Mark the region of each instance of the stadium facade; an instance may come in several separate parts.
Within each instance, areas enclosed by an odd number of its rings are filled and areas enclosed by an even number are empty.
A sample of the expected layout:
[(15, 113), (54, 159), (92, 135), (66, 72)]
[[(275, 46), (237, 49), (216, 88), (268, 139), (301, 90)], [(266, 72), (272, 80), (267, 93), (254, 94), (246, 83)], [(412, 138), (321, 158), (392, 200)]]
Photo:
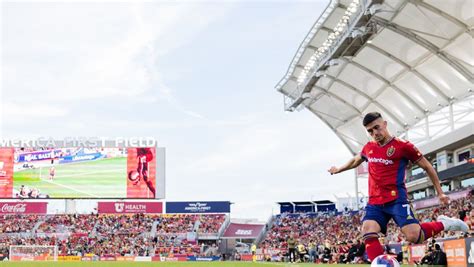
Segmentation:
[[(472, 184), (473, 170), (468, 164), (473, 152), (474, 114), (473, 34), (472, 29), (473, 8), (471, 1), (433, 1), (411, 0), (386, 1), (378, 0), (342, 0), (331, 2), (301, 43), (285, 75), (276, 86), (277, 91), (283, 94), (285, 111), (293, 111), (305, 108), (314, 114), (330, 128), (353, 154), (359, 153), (363, 145), (370, 140), (361, 123), (364, 114), (374, 111), (381, 112), (388, 121), (392, 134), (411, 141), (434, 163), (440, 173), (443, 182), (453, 191)], [(433, 196), (433, 191), (425, 177), (415, 168), (409, 175), (408, 189), (414, 199)], [(359, 193), (357, 177), (364, 177), (363, 172), (356, 172), (356, 199)]]

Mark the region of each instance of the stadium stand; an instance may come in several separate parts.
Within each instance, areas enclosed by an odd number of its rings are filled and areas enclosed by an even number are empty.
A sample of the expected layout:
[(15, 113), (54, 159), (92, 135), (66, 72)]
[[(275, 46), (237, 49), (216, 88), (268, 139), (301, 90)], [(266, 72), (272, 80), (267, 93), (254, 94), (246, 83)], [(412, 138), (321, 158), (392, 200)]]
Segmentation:
[[(364, 248), (360, 244), (359, 228), (361, 224), (362, 212), (353, 212), (334, 214), (329, 214), (311, 213), (284, 213), (275, 216), (273, 226), (269, 231), (261, 245), (262, 248), (272, 254), (282, 254), (282, 256), (286, 256), (288, 249), (287, 239), (293, 234), (298, 244), (304, 245), (308, 260), (310, 249), (310, 241), (315, 243), (315, 250), (317, 257), (316, 261), (330, 263), (344, 263), (349, 262), (353, 263), (364, 262), (362, 257)], [(417, 215), (420, 221), (430, 221), (435, 220), (438, 215), (444, 214), (449, 216), (461, 218), (466, 221), (470, 220), (469, 214), (473, 212), (473, 205), (474, 197), (471, 192), (468, 197), (452, 201), (450, 205), (445, 207), (436, 206), (436, 207), (418, 211)], [(385, 245), (405, 243), (399, 228), (391, 221), (386, 237), (381, 237)], [(445, 232), (435, 238), (444, 238), (457, 236), (454, 232)]]
[(42, 216), (36, 215), (5, 215), (1, 217), (3, 223), (0, 226), (0, 243), (2, 243), (2, 250), (0, 254), (8, 255), (8, 246), (13, 245), (58, 245), (59, 255), (77, 255), (82, 256), (86, 255), (103, 256), (167, 256), (171, 254), (200, 255), (204, 252), (201, 245), (196, 241), (192, 243), (183, 237), (189, 232), (208, 233), (217, 233), (225, 220), (226, 216), (221, 214), (199, 215), (192, 214), (188, 215), (179, 214), (173, 215), (166, 214), (158, 215), (145, 214), (119, 215), (78, 214), (70, 215), (63, 214)]
[[(186, 238), (187, 233), (193, 232), (199, 234), (213, 233), (217, 235), (227, 218), (224, 214), (115, 214), (62, 214), (58, 215), (1, 215), (0, 241), (3, 245), (0, 254), (8, 256), (8, 246), (13, 245), (58, 245), (59, 255), (100, 257), (109, 256), (160, 256), (181, 255), (190, 256), (219, 254), (218, 243), (210, 242), (191, 241)], [(272, 225), (258, 246), (262, 254), (273, 260), (284, 261), (288, 255), (288, 239), (292, 234), (297, 242), (298, 251), (297, 256), (301, 261), (311, 261), (327, 263), (364, 263), (364, 246), (360, 244), (359, 228), (361, 224), (362, 212), (349, 211), (347, 212), (329, 212), (283, 213), (275, 216)], [(417, 211), (417, 215), (420, 221), (431, 221), (441, 214), (457, 217), (469, 222), (473, 221), (474, 212), (473, 205), (474, 197), (472, 192), (466, 197), (452, 201), (450, 205), (445, 207), (437, 206)], [(381, 239), (389, 252), (392, 246), (405, 243), (399, 229), (391, 222), (387, 234)], [(435, 238), (446, 238), (456, 236), (456, 233), (444, 233)]]

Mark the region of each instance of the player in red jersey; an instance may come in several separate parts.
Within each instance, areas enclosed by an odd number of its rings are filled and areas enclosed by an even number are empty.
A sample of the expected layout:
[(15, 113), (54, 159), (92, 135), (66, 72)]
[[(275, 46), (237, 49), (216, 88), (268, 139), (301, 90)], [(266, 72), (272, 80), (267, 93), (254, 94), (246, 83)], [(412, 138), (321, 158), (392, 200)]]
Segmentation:
[(409, 162), (416, 164), (425, 170), (432, 182), (442, 205), (449, 204), (449, 199), (442, 191), (437, 174), (432, 165), (412, 143), (392, 136), (387, 129), (387, 123), (378, 112), (367, 113), (363, 120), (363, 124), (370, 135), (374, 140), (367, 143), (359, 154), (355, 155), (350, 161), (339, 167), (332, 166), (328, 171), (333, 175), (357, 167), (364, 161), (368, 161), (369, 179), (369, 200), (365, 210), (365, 215), (363, 219), (362, 232), (367, 254), (370, 261), (383, 253), (383, 248), (378, 239), (379, 233), (386, 234), (388, 221), (393, 218), (405, 236), (406, 240), (413, 243), (421, 243), (425, 240), (443, 231), (460, 231), (467, 232), (468, 228), (464, 221), (439, 215), (436, 222), (421, 223), (416, 219), (408, 199), (405, 184), (405, 171)]
[(136, 148), (137, 150), (137, 161), (138, 168), (137, 166), (137, 171), (133, 171), (129, 172), (129, 179), (133, 181), (135, 181), (134, 184), (138, 184), (139, 183), (142, 178), (146, 184), (153, 195), (153, 199), (154, 198), (156, 191), (155, 187), (153, 183), (154, 182), (149, 179), (148, 178), (148, 163), (152, 161), (154, 157), (152, 152), (150, 148)]

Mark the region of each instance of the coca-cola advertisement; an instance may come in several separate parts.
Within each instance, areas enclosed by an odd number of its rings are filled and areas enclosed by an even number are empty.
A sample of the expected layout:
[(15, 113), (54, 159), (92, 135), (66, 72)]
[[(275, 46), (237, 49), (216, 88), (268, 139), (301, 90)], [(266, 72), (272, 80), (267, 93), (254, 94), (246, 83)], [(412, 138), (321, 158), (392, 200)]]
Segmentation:
[(46, 214), (47, 212), (47, 202), (0, 202), (0, 214)]
[(163, 206), (162, 202), (98, 202), (98, 213), (143, 213), (163, 213)]

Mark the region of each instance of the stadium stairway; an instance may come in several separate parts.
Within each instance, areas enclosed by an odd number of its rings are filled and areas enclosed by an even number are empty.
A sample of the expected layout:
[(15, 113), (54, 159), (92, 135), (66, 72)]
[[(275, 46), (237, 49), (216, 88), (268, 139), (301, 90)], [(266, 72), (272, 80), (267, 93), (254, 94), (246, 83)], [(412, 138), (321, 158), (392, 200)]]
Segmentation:
[(152, 225), (152, 227), (150, 233), (151, 236), (155, 237), (156, 235), (157, 225), (158, 227), (159, 222), (155, 220)]
[(218, 232), (218, 238), (220, 239), (223, 235), (228, 226), (229, 226), (230, 222), (230, 216), (226, 215), (225, 221), (222, 224)]
[(200, 218), (199, 220), (198, 218), (194, 224), (193, 229), (194, 232), (198, 233), (199, 228), (201, 224)]
[(256, 238), (256, 243), (259, 244), (264, 240), (267, 235), (267, 234), (272, 228), (275, 222), (277, 216), (271, 215), (268, 219), (265, 225), (265, 227), (261, 234)]
[(99, 224), (99, 221), (97, 221), (94, 225), (92, 230), (91, 233), (91, 237), (95, 238), (97, 235), (97, 228)]
[(35, 235), (36, 233), (36, 232), (40, 226), (41, 224), (46, 222), (46, 217), (43, 217), (43, 219), (38, 221), (38, 223), (37, 221), (32, 229), (32, 234)]

